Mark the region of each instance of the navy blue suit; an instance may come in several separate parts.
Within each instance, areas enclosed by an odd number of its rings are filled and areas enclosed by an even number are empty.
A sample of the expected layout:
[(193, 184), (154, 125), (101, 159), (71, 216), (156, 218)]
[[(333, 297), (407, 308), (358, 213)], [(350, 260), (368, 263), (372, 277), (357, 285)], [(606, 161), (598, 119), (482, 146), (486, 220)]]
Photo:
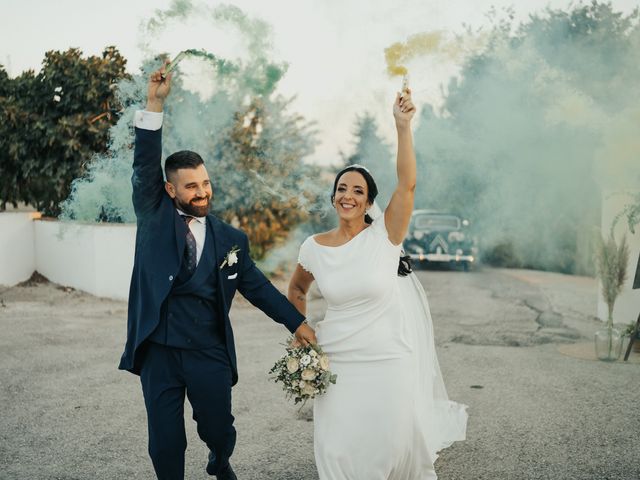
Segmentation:
[[(219, 468), (224, 468), (236, 442), (231, 411), (231, 388), (238, 380), (237, 363), (233, 333), (228, 313), (236, 290), (267, 315), (293, 333), (305, 319), (257, 268), (249, 255), (249, 243), (246, 235), (210, 214), (206, 218), (206, 240), (197, 269), (190, 278), (182, 264), (188, 227), (178, 213), (172, 199), (166, 194), (161, 164), (161, 131), (136, 129), (136, 137), (132, 180), (133, 188), (133, 203), (137, 218), (137, 230), (134, 265), (129, 295), (127, 342), (118, 368), (140, 375), (149, 422), (149, 450), (158, 479), (182, 480), (184, 473), (184, 452), (185, 448), (183, 409), (185, 392), (193, 407), (199, 435), (216, 454)], [(233, 247), (239, 248), (237, 264), (220, 267)]]

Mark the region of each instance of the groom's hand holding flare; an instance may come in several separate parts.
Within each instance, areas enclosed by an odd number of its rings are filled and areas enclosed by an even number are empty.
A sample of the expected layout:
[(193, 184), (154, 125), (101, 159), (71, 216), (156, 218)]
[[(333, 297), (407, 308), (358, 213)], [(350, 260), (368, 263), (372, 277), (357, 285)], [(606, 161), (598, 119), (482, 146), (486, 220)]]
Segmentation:
[(164, 79), (163, 76), (166, 68), (169, 63), (169, 60), (165, 60), (164, 64), (161, 68), (150, 75), (147, 94), (147, 103), (146, 110), (152, 112), (162, 112), (165, 99), (169, 95), (171, 88), (171, 83), (172, 73), (167, 74)]

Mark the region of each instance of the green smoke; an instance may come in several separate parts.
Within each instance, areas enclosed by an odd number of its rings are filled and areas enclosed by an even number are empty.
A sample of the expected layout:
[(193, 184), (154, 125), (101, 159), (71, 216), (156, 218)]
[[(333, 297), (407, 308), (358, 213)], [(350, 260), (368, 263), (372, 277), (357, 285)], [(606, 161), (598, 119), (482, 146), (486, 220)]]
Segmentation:
[[(213, 9), (187, 1), (175, 1), (167, 11), (158, 11), (143, 27), (144, 38), (158, 37), (171, 22), (186, 20), (206, 14), (213, 28), (232, 25), (248, 46), (242, 58), (227, 59), (201, 49), (189, 50), (191, 57), (212, 66), (208, 77), (199, 78), (199, 83), (211, 85), (213, 92), (206, 96), (186, 89), (179, 68), (173, 79), (171, 96), (165, 107), (163, 138), (164, 157), (178, 150), (188, 149), (198, 152), (204, 158), (214, 186), (214, 211), (228, 219), (231, 212), (255, 209), (258, 204), (271, 205), (273, 201), (291, 201), (304, 212), (315, 211), (315, 193), (320, 186), (302, 159), (314, 150), (314, 133), (303, 117), (289, 111), (289, 100), (273, 93), (287, 66), (270, 60), (270, 30), (264, 22), (248, 17), (236, 7), (223, 6)], [(162, 63), (160, 58), (152, 57), (143, 64), (140, 74), (118, 84), (118, 96), (124, 106), (118, 123), (111, 129), (109, 153), (95, 157), (87, 167), (85, 176), (74, 181), (71, 195), (63, 204), (63, 220), (134, 222), (135, 218), (131, 202), (131, 174), (133, 134), (133, 116), (136, 110), (145, 108), (147, 76)]]
[(594, 3), (572, 7), (568, 11), (548, 10), (534, 16), (517, 28), (510, 22), (498, 22), (491, 33), (487, 48), (467, 61), (459, 78), (451, 81), (442, 112), (435, 114), (429, 106), (424, 108), (419, 127), (415, 133), (420, 175), (416, 206), (455, 210), (471, 218), (480, 234), (485, 255), (504, 258), (508, 265), (586, 273), (592, 273), (592, 230), (599, 225), (602, 188), (622, 188), (640, 185), (640, 76), (640, 64), (637, 60), (640, 40), (637, 11), (628, 16), (615, 12), (609, 4)]

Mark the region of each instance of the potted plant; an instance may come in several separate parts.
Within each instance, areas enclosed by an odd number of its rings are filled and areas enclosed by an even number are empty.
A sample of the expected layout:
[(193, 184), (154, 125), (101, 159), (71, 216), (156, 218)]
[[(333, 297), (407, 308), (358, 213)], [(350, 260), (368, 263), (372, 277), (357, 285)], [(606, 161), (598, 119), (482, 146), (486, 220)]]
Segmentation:
[(627, 267), (629, 259), (629, 249), (624, 235), (619, 245), (616, 241), (612, 229), (607, 240), (599, 235), (597, 239), (596, 250), (596, 271), (602, 287), (602, 294), (608, 309), (608, 316), (606, 328), (595, 332), (595, 346), (598, 359), (606, 361), (614, 361), (618, 359), (622, 350), (622, 333), (613, 327), (613, 311), (616, 300), (621, 291), (627, 275)]

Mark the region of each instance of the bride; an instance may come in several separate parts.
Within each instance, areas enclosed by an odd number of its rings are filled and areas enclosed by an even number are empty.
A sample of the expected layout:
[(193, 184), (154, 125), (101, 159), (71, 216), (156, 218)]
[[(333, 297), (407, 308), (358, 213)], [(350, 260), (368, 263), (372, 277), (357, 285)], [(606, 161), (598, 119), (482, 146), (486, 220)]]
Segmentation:
[(399, 277), (399, 262), (403, 239), (406, 233), (412, 211), (416, 184), (416, 162), (410, 124), (415, 112), (409, 90), (396, 97), (393, 107), (398, 139), (397, 168), (397, 187), (383, 215), (371, 215), (377, 190), (373, 177), (365, 167), (353, 164), (339, 172), (335, 179), (331, 200), (339, 219), (336, 229), (307, 238), (300, 248), (298, 264), (290, 282), (288, 297), (301, 313), (306, 314), (306, 295), (314, 279), (329, 305), (325, 317), (317, 326), (318, 343), (330, 359), (332, 372), (338, 374), (338, 383), (314, 401), (314, 452), (320, 480), (429, 480), (437, 478), (433, 465), (438, 451), (465, 437), (467, 415), (464, 406), (448, 400), (436, 355), (430, 313), (425, 293), (414, 274)]

